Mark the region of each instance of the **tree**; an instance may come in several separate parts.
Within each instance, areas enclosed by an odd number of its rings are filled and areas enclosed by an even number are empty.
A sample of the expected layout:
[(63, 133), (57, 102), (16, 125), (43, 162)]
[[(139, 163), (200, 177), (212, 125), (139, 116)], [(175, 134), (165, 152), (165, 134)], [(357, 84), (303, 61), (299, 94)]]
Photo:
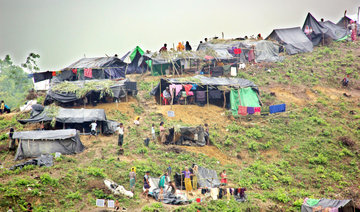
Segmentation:
[[(12, 107), (17, 107), (24, 102), (27, 93), (33, 86), (32, 80), (28, 76), (28, 74), (24, 71), (22, 67), (14, 64), (11, 59), (9, 55), (6, 55), (4, 59), (0, 59), (0, 100), (4, 100), (6, 104)], [(40, 70), (36, 64), (36, 58), (40, 57), (38, 54), (31, 53), (24, 64), (21, 65), (26, 68), (27, 68), (31, 71), (36, 70)]]

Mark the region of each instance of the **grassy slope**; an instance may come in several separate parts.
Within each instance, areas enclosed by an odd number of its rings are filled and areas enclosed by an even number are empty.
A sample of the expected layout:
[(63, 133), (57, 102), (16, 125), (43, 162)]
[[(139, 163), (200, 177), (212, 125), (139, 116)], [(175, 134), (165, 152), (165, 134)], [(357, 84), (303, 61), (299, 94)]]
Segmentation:
[[(142, 176), (145, 170), (152, 170), (152, 176), (159, 176), (170, 162), (176, 171), (194, 163), (220, 171), (227, 168), (230, 182), (235, 186), (244, 186), (248, 188), (249, 202), (241, 204), (222, 201), (210, 202), (182, 207), (174, 207), (145, 201), (138, 195), (141, 190), (141, 182), (137, 183), (136, 188), (137, 193), (134, 199), (116, 197), (126, 207), (136, 210), (175, 210), (192, 211), (196, 209), (217, 211), (230, 209), (241, 210), (247, 208), (273, 210), (298, 210), (305, 197), (325, 198), (353, 198), (360, 207), (360, 182), (359, 178), (360, 138), (359, 79), (359, 44), (349, 43), (334, 43), (329, 47), (316, 48), (313, 53), (287, 56), (282, 63), (248, 67), (240, 76), (252, 80), (259, 85), (263, 102), (267, 105), (284, 102), (288, 105), (288, 112), (264, 117), (232, 117), (219, 107), (176, 106), (172, 108), (177, 116), (171, 120), (165, 117), (168, 106), (156, 106), (147, 93), (157, 78), (151, 77), (141, 79), (139, 100), (126, 103), (97, 106), (106, 108), (108, 118), (121, 121), (130, 127), (136, 114), (142, 116), (142, 124), (138, 129), (129, 127), (126, 131), (125, 146), (125, 156), (118, 157), (116, 153), (116, 137), (81, 138), (87, 148), (84, 153), (72, 156), (63, 156), (55, 162), (54, 166), (49, 168), (27, 167), (22, 170), (10, 171), (0, 170), (0, 208), (4, 209), (10, 204), (20, 207), (26, 202), (32, 202), (38, 211), (95, 210), (95, 198), (115, 198), (104, 187), (102, 180), (107, 177), (128, 187), (127, 175), (130, 168), (136, 165), (138, 176)], [(167, 146), (151, 143), (149, 148), (143, 147), (143, 138), (149, 135), (149, 130), (152, 123), (158, 124), (162, 119), (168, 127), (174, 124), (193, 125), (209, 122), (211, 130), (211, 139), (215, 147), (191, 148)], [(0, 121), (0, 129), (3, 133), (11, 126), (22, 127), (15, 122), (18, 115), (6, 117)], [(3, 150), (0, 154), (0, 160), (7, 167), (15, 164), (12, 153)], [(345, 90), (339, 84), (345, 73), (351, 74), (351, 86)], [(353, 146), (344, 145), (342, 140), (353, 141)], [(351, 98), (343, 97), (344, 92), (351, 94)], [(1, 148), (7, 143), (3, 139)], [(275, 91), (275, 97), (269, 93)]]

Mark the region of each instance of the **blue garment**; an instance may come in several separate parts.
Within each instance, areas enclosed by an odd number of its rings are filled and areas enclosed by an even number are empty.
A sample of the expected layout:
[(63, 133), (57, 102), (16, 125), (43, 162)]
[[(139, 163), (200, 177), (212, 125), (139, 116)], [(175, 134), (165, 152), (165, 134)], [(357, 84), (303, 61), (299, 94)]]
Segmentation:
[(197, 89), (198, 85), (196, 84), (192, 84), (192, 88), (189, 90), (195, 91)]
[(269, 110), (270, 114), (275, 113), (281, 112), (285, 112), (286, 110), (286, 105), (284, 104), (280, 104), (278, 105), (273, 105), (269, 107)]
[(10, 107), (5, 104), (5, 108), (8, 109), (10, 109)]

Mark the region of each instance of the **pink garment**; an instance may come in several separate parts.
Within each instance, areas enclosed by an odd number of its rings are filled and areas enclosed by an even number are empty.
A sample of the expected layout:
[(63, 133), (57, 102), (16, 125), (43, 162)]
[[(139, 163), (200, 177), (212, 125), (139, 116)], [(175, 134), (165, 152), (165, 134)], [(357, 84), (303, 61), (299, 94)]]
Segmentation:
[(254, 110), (255, 114), (257, 112), (261, 112), (261, 107), (255, 107)]
[(90, 68), (88, 69), (84, 69), (84, 76), (90, 78), (92, 78), (92, 69)]
[(357, 37), (357, 29), (356, 28), (352, 30), (351, 37), (352, 41), (356, 41)]
[(188, 94), (188, 96), (193, 96), (194, 95), (193, 91), (189, 91)]
[[(185, 87), (186, 95), (189, 96), (190, 95), (189, 92), (192, 87), (192, 85), (190, 84), (186, 84), (188, 85), (183, 85), (184, 89)], [(193, 96), (193, 93), (192, 94)]]
[(255, 58), (254, 49), (250, 49), (252, 50), (249, 50), (248, 57), (248, 61), (251, 62), (255, 60)]
[(247, 114), (247, 107), (245, 106), (239, 106), (238, 109), (238, 114), (244, 116), (248, 115)]
[(173, 91), (175, 88), (175, 96), (177, 96), (180, 91), (181, 91), (183, 86), (181, 85), (179, 85), (171, 84), (169, 87), (171, 94), (172, 95), (173, 95)]

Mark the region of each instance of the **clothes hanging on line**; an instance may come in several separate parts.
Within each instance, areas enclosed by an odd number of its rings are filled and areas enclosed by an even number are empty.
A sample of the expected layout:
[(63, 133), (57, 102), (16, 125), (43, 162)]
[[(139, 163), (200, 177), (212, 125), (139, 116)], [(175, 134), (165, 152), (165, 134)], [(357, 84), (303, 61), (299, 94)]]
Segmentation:
[(245, 106), (241, 106), (241, 104), (238, 108), (238, 114), (244, 116), (248, 115), (247, 114), (247, 107)]
[(247, 107), (247, 113), (250, 114), (254, 114), (255, 112), (255, 108), (253, 107)]
[(171, 84), (169, 87), (171, 93), (173, 96), (173, 90), (175, 90), (175, 96), (177, 96), (181, 90), (183, 86), (181, 85)]
[(286, 104), (280, 104), (278, 105), (273, 105), (269, 107), (269, 110), (270, 114), (274, 113), (285, 112), (286, 110)]
[(85, 68), (84, 71), (84, 76), (88, 78), (92, 78), (93, 77), (92, 74), (92, 69), (90, 68)]
[(260, 113), (261, 111), (261, 107), (255, 107), (254, 110), (255, 113), (258, 112)]
[[(183, 85), (183, 86), (185, 90), (187, 95), (190, 96), (189, 92), (192, 87), (192, 85), (190, 84), (185, 84), (187, 85)], [(193, 94), (192, 93), (192, 95), (193, 95)]]

